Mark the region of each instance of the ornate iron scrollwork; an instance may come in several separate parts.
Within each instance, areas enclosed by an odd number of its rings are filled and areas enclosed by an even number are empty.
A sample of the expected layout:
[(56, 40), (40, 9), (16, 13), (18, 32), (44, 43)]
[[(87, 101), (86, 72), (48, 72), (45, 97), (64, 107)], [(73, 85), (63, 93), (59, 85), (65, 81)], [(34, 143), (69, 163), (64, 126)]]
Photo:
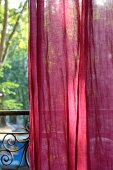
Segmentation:
[(0, 162), (1, 166), (14, 166), (14, 163), (18, 156), (16, 155), (19, 155), (18, 162), (16, 166), (17, 166), (17, 170), (18, 169), (22, 166), (27, 166), (29, 167), (28, 149), (29, 141), (29, 129), (27, 124), (26, 127), (27, 128), (20, 128), (16, 129), (16, 131), (15, 132), (7, 133), (3, 132), (5, 133), (0, 133), (1, 136), (2, 134), (2, 141), (0, 143)]

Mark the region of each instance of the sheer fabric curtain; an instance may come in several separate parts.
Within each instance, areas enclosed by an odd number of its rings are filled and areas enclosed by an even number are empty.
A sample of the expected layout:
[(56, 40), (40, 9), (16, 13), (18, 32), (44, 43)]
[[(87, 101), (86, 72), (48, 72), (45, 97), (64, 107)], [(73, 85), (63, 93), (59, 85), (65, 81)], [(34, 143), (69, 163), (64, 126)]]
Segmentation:
[(30, 105), (30, 169), (33, 170), (113, 170), (113, 98), (113, 46), (113, 0), (48, 0), (29, 0), (30, 22), (29, 47), (29, 83)]
[(113, 170), (113, 0), (95, 0), (92, 2), (93, 8), (93, 16), (92, 21), (93, 33), (89, 35), (90, 46), (87, 64), (87, 80), (86, 84), (87, 94), (87, 118), (88, 129), (87, 133), (88, 145), (88, 168), (92, 170)]

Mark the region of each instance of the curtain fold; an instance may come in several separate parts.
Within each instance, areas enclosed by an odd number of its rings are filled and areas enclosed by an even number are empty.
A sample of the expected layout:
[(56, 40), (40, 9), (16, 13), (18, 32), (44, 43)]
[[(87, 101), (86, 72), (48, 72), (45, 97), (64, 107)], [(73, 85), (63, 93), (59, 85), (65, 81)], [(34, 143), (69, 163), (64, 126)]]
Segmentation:
[(29, 32), (29, 85), (30, 107), (30, 145), (29, 143), (30, 167), (31, 170), (113, 170), (113, 109), (112, 103), (113, 101), (113, 88), (112, 84), (113, 80), (113, 65), (112, 61), (113, 49), (112, 51), (113, 40), (112, 36), (113, 30), (113, 0), (29, 0), (29, 23), (30, 27)]

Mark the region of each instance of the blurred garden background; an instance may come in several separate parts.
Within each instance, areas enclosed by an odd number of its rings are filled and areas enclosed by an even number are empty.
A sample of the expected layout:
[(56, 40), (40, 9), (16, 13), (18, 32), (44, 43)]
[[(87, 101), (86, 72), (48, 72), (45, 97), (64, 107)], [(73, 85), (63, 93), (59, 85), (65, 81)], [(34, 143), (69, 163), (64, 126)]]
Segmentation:
[(18, 110), (22, 109), (25, 110), (29, 108), (28, 105), (28, 75), (27, 70), (28, 50), (28, 9), (27, 5), (28, 5), (26, 0), (0, 0), (0, 99), (1, 97), (0, 104), (0, 110), (14, 110), (14, 109)]
[[(27, 67), (28, 59), (28, 1), (26, 0), (0, 0), (0, 110), (29, 110), (28, 99), (28, 65)], [(6, 117), (2, 117), (1, 115), (1, 120), (2, 124), (5, 124), (6, 120), (7, 119), (15, 123), (17, 122), (17, 118), (11, 117), (12, 118)], [(21, 116), (21, 119), (19, 118), (20, 121), (22, 118)]]

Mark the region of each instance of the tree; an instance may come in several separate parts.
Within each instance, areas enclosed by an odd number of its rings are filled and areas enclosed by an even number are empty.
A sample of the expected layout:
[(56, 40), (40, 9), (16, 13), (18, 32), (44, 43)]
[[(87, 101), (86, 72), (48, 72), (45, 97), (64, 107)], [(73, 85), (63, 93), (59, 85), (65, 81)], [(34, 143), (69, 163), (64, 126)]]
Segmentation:
[(28, 33), (28, 17), (27, 4), (27, 0), (24, 1), (24, 3), (20, 2), (20, 4), (18, 8), (11, 8), (9, 5), (10, 0), (0, 0), (0, 92), (4, 92), (4, 98), (2, 102), (1, 101), (0, 109), (10, 110), (27, 109), (28, 109), (28, 97), (27, 90), (28, 92), (27, 77), (27, 52), (28, 36), (27, 31)]
[(7, 0), (2, 0), (4, 1), (1, 0), (0, 3), (0, 15), (1, 15), (0, 19), (0, 23), (2, 23), (2, 27), (0, 35), (0, 65), (3, 65), (3, 63), (5, 60), (6, 59), (8, 50), (12, 42), (12, 39), (14, 35), (19, 24), (19, 22), (21, 18), (23, 13), (26, 9), (27, 5), (27, 0), (25, 2), (23, 6), (21, 2), (18, 10), (14, 9), (10, 9), (8, 5), (9, 3), (9, 1)]
[[(27, 109), (28, 107), (28, 103), (27, 86), (28, 88), (27, 81), (27, 52), (28, 36), (27, 31), (28, 33), (28, 18), (27, 1), (29, 0), (20, 0), (20, 3), (18, 8), (14, 8), (10, 7), (9, 0), (1, 0), (0, 3), (0, 62), (2, 66), (0, 70), (2, 77), (0, 77), (0, 90), (4, 90), (5, 87), (4, 108), (7, 109)], [(12, 96), (12, 91), (10, 90), (13, 90), (13, 94)], [(18, 101), (18, 106), (17, 104)]]

